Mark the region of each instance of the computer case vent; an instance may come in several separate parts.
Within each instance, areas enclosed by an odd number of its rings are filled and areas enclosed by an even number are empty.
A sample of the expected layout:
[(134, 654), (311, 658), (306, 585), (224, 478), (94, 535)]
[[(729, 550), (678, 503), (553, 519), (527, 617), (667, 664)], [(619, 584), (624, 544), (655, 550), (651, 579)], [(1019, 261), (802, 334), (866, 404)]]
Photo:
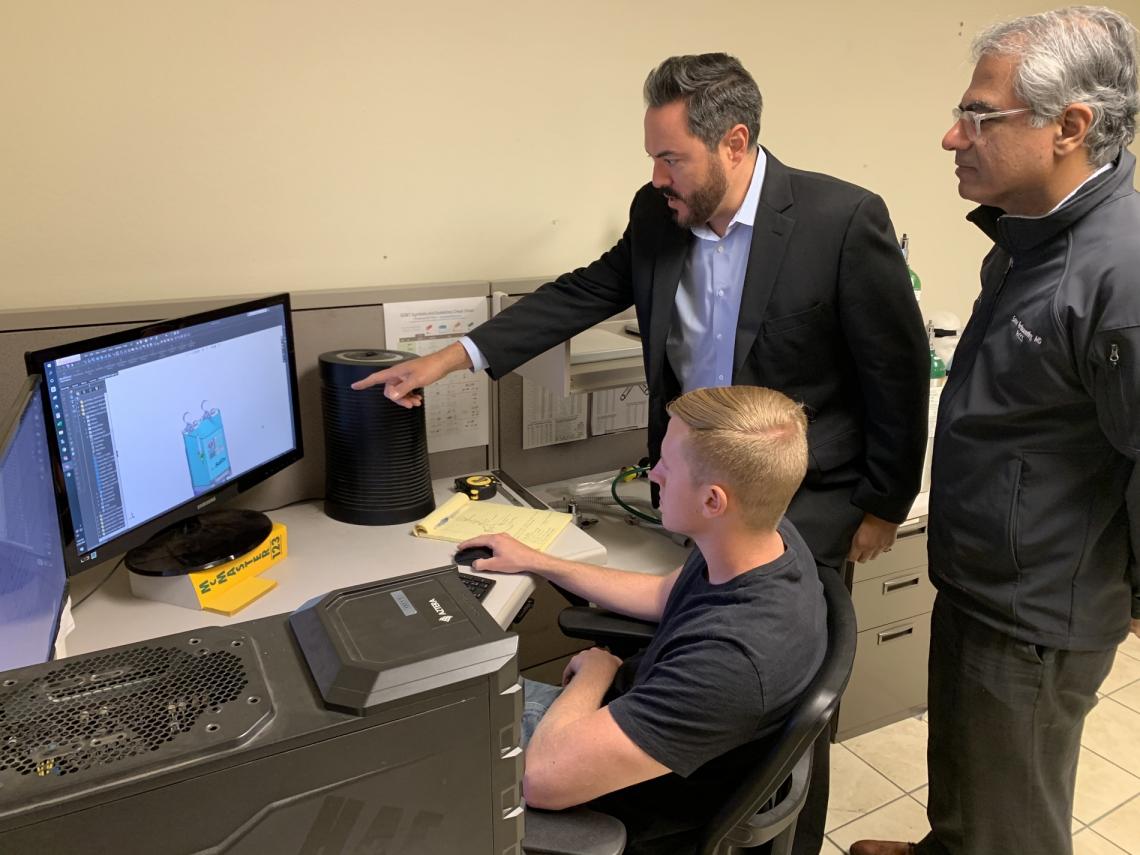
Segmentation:
[(48, 785), (59, 778), (90, 774), (102, 778), (114, 768), (122, 771), (213, 750), (249, 737), (272, 713), (272, 706), (255, 652), (244, 634), (209, 627), (184, 640), (181, 646), (146, 645), (63, 660), (53, 669), (21, 679), (21, 671), (9, 672), (0, 683), (0, 788), (21, 781), (20, 789), (26, 789), (36, 777)]

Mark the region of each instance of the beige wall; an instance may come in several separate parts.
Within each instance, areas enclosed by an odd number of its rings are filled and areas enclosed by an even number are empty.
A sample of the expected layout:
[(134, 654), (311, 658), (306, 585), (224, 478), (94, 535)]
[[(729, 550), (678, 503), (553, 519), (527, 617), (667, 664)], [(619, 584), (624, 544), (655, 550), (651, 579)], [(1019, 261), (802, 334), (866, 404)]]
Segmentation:
[[(938, 149), (949, 113), (968, 81), (968, 39), (983, 23), (1042, 8), (1013, 0), (936, 4), (913, 0), (695, 3), (659, 0), (365, 2), (302, 0), (0, 0), (0, 308), (535, 275), (567, 269), (592, 259), (620, 234), (631, 194), (650, 171), (642, 147), (640, 85), (648, 69), (666, 54), (722, 49), (738, 54), (757, 78), (767, 101), (761, 138), (785, 163), (832, 173), (874, 189), (886, 197), (898, 229), (913, 236), (912, 262), (925, 281), (925, 306), (968, 312), (985, 243), (962, 218), (969, 206), (956, 196), (950, 156)], [(1140, 22), (1140, 0), (1117, 5)]]

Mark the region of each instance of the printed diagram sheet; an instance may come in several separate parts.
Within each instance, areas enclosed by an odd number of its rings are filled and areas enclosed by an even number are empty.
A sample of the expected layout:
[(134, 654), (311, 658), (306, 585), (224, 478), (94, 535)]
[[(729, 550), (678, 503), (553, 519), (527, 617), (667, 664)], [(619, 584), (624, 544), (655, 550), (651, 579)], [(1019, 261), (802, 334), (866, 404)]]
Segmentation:
[(595, 436), (648, 427), (648, 388), (643, 383), (592, 393), (591, 433)]
[[(484, 372), (456, 371), (426, 389), (425, 402), (429, 451), (435, 452), (489, 444), (489, 380)], [(488, 318), (487, 298), (482, 297), (384, 304), (385, 348), (423, 355), (436, 351), (457, 340)]]
[(524, 378), (523, 383), (523, 427), (522, 446), (524, 450), (582, 439), (587, 437), (587, 394), (573, 394), (565, 398), (556, 398), (547, 388)]

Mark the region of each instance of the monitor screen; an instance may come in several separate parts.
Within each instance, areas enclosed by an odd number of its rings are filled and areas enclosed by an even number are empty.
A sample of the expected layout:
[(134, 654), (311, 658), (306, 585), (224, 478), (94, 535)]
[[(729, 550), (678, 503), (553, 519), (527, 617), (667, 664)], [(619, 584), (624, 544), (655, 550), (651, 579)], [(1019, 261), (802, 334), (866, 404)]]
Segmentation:
[(28, 370), (43, 373), (43, 400), (52, 424), (52, 453), (62, 472), (65, 555), (70, 573), (140, 544), (167, 525), (194, 514), (219, 499), (247, 489), (300, 457), (302, 449), (288, 294), (28, 354)]
[(67, 584), (48, 449), (47, 432), (38, 394), (38, 377), (29, 378), (14, 406), (0, 417), (0, 671), (48, 661), (52, 656)]

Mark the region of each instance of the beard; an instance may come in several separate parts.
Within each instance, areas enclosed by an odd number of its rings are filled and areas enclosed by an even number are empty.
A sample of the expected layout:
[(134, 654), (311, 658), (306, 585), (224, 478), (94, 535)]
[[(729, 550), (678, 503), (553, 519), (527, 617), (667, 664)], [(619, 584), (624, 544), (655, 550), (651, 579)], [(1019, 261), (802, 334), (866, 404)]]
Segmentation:
[(713, 216), (723, 200), (728, 188), (727, 176), (721, 163), (716, 157), (709, 155), (709, 179), (687, 196), (682, 196), (669, 188), (662, 188), (660, 192), (667, 198), (677, 199), (686, 206), (689, 212), (685, 216), (679, 211), (670, 209), (678, 226), (687, 227), (704, 225)]

